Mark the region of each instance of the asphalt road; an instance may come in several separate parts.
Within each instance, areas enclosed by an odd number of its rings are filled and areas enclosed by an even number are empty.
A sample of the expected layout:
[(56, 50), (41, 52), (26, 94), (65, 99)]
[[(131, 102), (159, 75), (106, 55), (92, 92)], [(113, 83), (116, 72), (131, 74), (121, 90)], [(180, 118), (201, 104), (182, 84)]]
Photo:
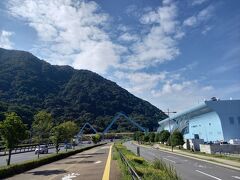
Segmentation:
[[(140, 149), (140, 155), (145, 159), (149, 161), (153, 161), (155, 159), (161, 159), (165, 161), (167, 163), (171, 165), (175, 168), (177, 172), (183, 180), (215, 180), (213, 179), (222, 180), (235, 180), (240, 179), (240, 173), (239, 171), (230, 169), (210, 163), (181, 156), (170, 153), (164, 151), (160, 151), (159, 149), (150, 148), (146, 148), (141, 146)], [(137, 145), (133, 144), (130, 142), (123, 143), (127, 148), (135, 153), (137, 152)]]
[(39, 167), (23, 173), (12, 177), (7, 179), (16, 180), (32, 180), (30, 179), (39, 180), (57, 180), (57, 179), (61, 180), (80, 179), (93, 180), (97, 180), (102, 179), (104, 173), (105, 167), (106, 162), (108, 157), (110, 146), (109, 144), (105, 144), (107, 145), (100, 146), (77, 154), (55, 162), (45, 165)]
[[(34, 151), (32, 152), (28, 152), (16, 154), (13, 154), (11, 157), (11, 164), (13, 164), (23, 162), (28, 160), (37, 159), (37, 154), (36, 156)], [(0, 166), (6, 165), (6, 160), (8, 157), (8, 155), (4, 156), (0, 156)], [(49, 153), (47, 154), (40, 154), (40, 157), (42, 157), (52, 154), (56, 152), (56, 150), (54, 147), (53, 149), (49, 149)], [(84, 145), (80, 145), (75, 147), (76, 149), (81, 148), (89, 145), (87, 144), (82, 144)], [(64, 147), (61, 147), (60, 151), (65, 151)]]

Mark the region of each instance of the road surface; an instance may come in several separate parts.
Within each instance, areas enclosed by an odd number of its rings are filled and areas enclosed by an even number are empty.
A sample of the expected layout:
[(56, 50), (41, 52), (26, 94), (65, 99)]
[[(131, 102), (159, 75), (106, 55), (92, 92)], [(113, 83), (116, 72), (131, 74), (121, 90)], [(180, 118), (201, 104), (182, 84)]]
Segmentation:
[(107, 144), (107, 145), (97, 147), (69, 157), (49, 164), (45, 165), (39, 167), (18, 175), (12, 177), (7, 179), (14, 180), (24, 180), (28, 179), (41, 180), (47, 179), (48, 180), (59, 180), (57, 179), (64, 180), (76, 179), (97, 180), (102, 179), (103, 176), (109, 175), (106, 169), (110, 169), (110, 166), (107, 167), (106, 162), (109, 161), (109, 150), (111, 145)]
[[(32, 152), (28, 152), (16, 154), (13, 154), (11, 157), (11, 164), (23, 162), (29, 160), (37, 159), (37, 154), (36, 156), (34, 151)], [(0, 156), (0, 166), (6, 165), (6, 160), (8, 157), (8, 155), (4, 156)], [(43, 157), (56, 152), (56, 150), (54, 147), (53, 149), (49, 149), (49, 153), (47, 154), (40, 154), (40, 157)], [(84, 144), (82, 145), (76, 146), (76, 149), (81, 148), (88, 146), (88, 144)], [(65, 150), (62, 146), (60, 151), (65, 151)]]
[[(155, 159), (161, 159), (165, 161), (167, 163), (175, 167), (175, 168), (177, 172), (183, 180), (217, 180), (236, 180), (240, 179), (240, 173), (239, 171), (230, 169), (210, 163), (185, 157), (178, 155), (177, 155), (156, 149), (143, 147), (141, 145), (140, 150), (140, 155), (144, 158), (149, 161), (153, 161)], [(127, 148), (135, 153), (136, 153), (137, 145), (133, 144), (129, 141), (123, 144), (127, 147)]]

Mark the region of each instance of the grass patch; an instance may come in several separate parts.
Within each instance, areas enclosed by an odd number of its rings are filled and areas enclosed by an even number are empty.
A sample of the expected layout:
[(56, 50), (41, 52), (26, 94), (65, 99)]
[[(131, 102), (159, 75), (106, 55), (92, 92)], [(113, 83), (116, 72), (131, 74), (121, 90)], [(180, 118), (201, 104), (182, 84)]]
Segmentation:
[[(118, 143), (114, 145), (114, 146), (121, 151), (128, 161), (135, 170), (138, 175), (143, 179), (150, 180), (180, 180), (180, 178), (177, 174), (175, 170), (172, 166), (168, 166), (164, 161), (156, 159), (153, 163), (150, 163), (146, 161), (141, 157), (136, 156), (136, 155), (126, 148), (126, 147), (119, 143)], [(127, 178), (131, 179), (131, 177), (128, 172), (127, 168), (123, 162), (121, 161), (119, 153), (117, 153), (116, 158), (118, 155), (118, 162), (122, 168), (123, 174), (128, 174), (130, 177), (125, 178), (127, 179)]]
[(13, 164), (9, 166), (4, 166), (0, 167), (0, 179), (2, 179), (30, 170), (46, 164), (48, 164), (55, 161), (60, 160), (73, 155), (90, 149), (95, 147), (103, 145), (104, 144), (97, 144), (99, 145), (90, 146), (75, 150), (67, 152), (62, 152), (58, 154), (55, 154), (40, 158), (41, 159), (27, 161), (23, 163), (19, 164)]
[(124, 180), (132, 180), (132, 179), (129, 173), (127, 168), (123, 163), (121, 160), (120, 155), (117, 151), (115, 145), (113, 148), (113, 155), (112, 159), (117, 161), (119, 168), (120, 166), (121, 174), (121, 178)]

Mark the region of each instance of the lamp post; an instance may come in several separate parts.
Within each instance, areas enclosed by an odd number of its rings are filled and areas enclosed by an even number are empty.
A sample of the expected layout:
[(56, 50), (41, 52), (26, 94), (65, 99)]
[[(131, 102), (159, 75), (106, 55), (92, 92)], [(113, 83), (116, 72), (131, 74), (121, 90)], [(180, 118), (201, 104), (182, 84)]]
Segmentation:
[(170, 113), (173, 114), (178, 112), (174, 111), (171, 111), (170, 112), (169, 107), (166, 112), (163, 113), (167, 113), (169, 119), (168, 123), (169, 121), (169, 130), (170, 136), (169, 136), (172, 150), (173, 152), (173, 147), (171, 141), (171, 132), (170, 119)]

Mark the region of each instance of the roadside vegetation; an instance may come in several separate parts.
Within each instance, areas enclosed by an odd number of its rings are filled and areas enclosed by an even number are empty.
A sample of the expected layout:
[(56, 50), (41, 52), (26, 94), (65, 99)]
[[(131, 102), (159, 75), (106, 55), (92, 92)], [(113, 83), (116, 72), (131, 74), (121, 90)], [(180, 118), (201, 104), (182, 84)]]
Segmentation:
[(166, 130), (164, 130), (158, 133), (152, 132), (147, 133), (139, 132), (139, 131), (134, 133), (133, 138), (136, 142), (137, 140), (139, 144), (149, 144), (158, 143), (167, 144), (165, 145), (170, 146), (173, 148), (177, 146), (180, 148), (184, 143), (183, 136), (180, 132), (176, 130), (171, 134)]
[(116, 159), (122, 171), (122, 176), (124, 180), (128, 180), (132, 179), (127, 167), (126, 166), (121, 160), (118, 150), (119, 151), (123, 152), (122, 153), (126, 158), (129, 163), (134, 169), (139, 176), (143, 179), (150, 180), (180, 180), (180, 178), (173, 167), (168, 165), (161, 160), (162, 159), (157, 159), (152, 163), (145, 161), (143, 158), (136, 155), (130, 151), (124, 146), (120, 143), (115, 143), (114, 148), (113, 159)]

